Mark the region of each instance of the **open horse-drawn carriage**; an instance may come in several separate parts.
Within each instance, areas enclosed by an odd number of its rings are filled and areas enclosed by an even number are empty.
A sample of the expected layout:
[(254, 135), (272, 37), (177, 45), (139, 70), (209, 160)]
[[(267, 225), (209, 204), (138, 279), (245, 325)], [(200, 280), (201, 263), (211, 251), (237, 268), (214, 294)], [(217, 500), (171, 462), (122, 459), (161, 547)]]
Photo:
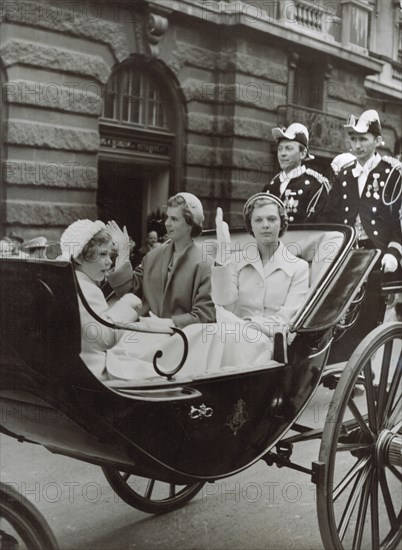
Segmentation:
[[(113, 489), (129, 504), (148, 513), (163, 513), (179, 508), (195, 496), (205, 483), (231, 476), (259, 460), (304, 471), (317, 485), (317, 510), (322, 539), (326, 549), (359, 548), (396, 548), (402, 539), (401, 484), (401, 420), (402, 323), (382, 323), (359, 344), (346, 365), (326, 366), (331, 347), (350, 324), (347, 318), (354, 317), (361, 299), (361, 290), (380, 253), (375, 250), (354, 250), (354, 230), (347, 226), (293, 226), (282, 239), (292, 252), (310, 262), (310, 292), (284, 338), (276, 337), (273, 359), (264, 367), (216, 373), (195, 378), (179, 376), (188, 349), (183, 332), (183, 359), (166, 374), (158, 364), (158, 353), (154, 359), (155, 373), (119, 388), (119, 382), (102, 382), (95, 378), (80, 358), (81, 338), (77, 285), (71, 262), (0, 259), (0, 318), (2, 334), (0, 349), (0, 431), (19, 440), (41, 444), (52, 452), (100, 465)], [(323, 429), (314, 429), (297, 422), (320, 384), (335, 390)], [(306, 468), (291, 461), (293, 444), (315, 438), (322, 439), (318, 459)], [(251, 238), (246, 232), (232, 231), (233, 253), (243, 250)], [(207, 254), (214, 236), (207, 231), (201, 238)]]

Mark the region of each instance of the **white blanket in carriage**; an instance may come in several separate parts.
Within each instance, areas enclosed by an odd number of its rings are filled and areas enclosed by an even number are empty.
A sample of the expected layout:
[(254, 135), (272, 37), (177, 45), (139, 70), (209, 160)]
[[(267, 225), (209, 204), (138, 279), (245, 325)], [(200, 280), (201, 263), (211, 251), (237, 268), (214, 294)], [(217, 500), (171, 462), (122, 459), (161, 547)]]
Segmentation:
[[(238, 372), (267, 365), (272, 358), (272, 343), (254, 323), (240, 319), (221, 307), (217, 307), (217, 323), (189, 325), (183, 329), (189, 344), (189, 352), (185, 363), (175, 379), (200, 377), (222, 373)], [(157, 350), (161, 350), (163, 354), (157, 361), (158, 366), (163, 370), (169, 371), (179, 364), (183, 353), (183, 339), (178, 335), (173, 335), (142, 333), (130, 333), (126, 332), (122, 337), (119, 343), (107, 352), (107, 372), (110, 379), (138, 380), (155, 376), (152, 360)]]

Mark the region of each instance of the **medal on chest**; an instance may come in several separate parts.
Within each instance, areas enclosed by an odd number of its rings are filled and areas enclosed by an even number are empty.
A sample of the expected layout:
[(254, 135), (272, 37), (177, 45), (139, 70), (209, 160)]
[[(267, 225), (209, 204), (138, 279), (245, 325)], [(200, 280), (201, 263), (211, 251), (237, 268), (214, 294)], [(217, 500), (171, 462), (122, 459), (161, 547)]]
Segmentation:
[(297, 195), (291, 191), (286, 189), (285, 194), (285, 199), (284, 201), (285, 207), (288, 213), (296, 213), (298, 208), (299, 200), (295, 199), (293, 195)]

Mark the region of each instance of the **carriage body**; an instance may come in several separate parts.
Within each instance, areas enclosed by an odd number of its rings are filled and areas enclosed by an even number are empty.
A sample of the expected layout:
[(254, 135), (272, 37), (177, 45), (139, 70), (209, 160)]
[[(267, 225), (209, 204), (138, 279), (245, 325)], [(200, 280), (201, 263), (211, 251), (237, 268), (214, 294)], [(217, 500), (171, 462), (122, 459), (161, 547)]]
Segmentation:
[[(78, 296), (79, 289), (72, 263), (38, 260), (0, 259), (0, 432), (23, 441), (40, 444), (52, 452), (101, 466), (112, 488), (127, 503), (147, 513), (162, 513), (178, 509), (195, 496), (204, 483), (233, 475), (261, 459), (268, 463), (304, 471), (317, 485), (317, 510), (321, 536), (326, 550), (336, 550), (369, 548), (395, 550), (402, 539), (402, 516), (399, 486), (402, 480), (399, 468), (402, 464), (402, 323), (388, 323), (377, 327), (359, 343), (346, 364), (327, 367), (330, 349), (345, 342), (336, 335), (347, 333), (349, 311), (355, 319), (362, 296), (361, 291), (381, 252), (374, 250), (354, 250), (355, 230), (346, 226), (292, 226), (282, 240), (294, 255), (303, 257), (310, 264), (310, 291), (292, 321), (285, 338), (276, 335), (272, 360), (262, 368), (245, 367), (243, 371), (207, 374), (193, 378), (184, 374), (173, 364), (177, 374), (164, 376), (154, 357), (155, 373), (133, 382), (99, 381), (81, 360), (81, 333)], [(321, 383), (334, 391), (323, 429), (305, 426), (298, 421)], [(307, 468), (290, 461), (293, 444), (312, 439), (322, 439), (318, 459)], [(233, 253), (239, 253), (251, 240), (244, 231), (232, 231)], [(200, 239), (207, 255), (216, 249), (215, 233), (206, 232)], [(154, 491), (156, 482), (166, 486), (167, 496)], [(144, 486), (143, 496), (137, 487)], [(392, 291), (402, 290), (397, 284)]]
[[(321, 379), (333, 338), (334, 328), (344, 314), (376, 260), (378, 251), (353, 250), (354, 229), (343, 226), (294, 227), (287, 232), (285, 242), (291, 251), (309, 259), (312, 283), (309, 295), (290, 327), (291, 343), (276, 341), (274, 357), (266, 367), (210, 376), (166, 379), (154, 373), (147, 379), (135, 381), (130, 387), (102, 383), (91, 374), (79, 356), (81, 338), (76, 283), (70, 262), (0, 259), (0, 307), (2, 334), (0, 353), (0, 374), (2, 382), (0, 393), (1, 418), (0, 429), (11, 436), (40, 444), (55, 452), (93, 463), (177, 483), (213, 480), (231, 475), (249, 466), (269, 451), (291, 427), (306, 407)], [(240, 231), (233, 231), (232, 244), (239, 251), (251, 237)], [(214, 235), (208, 232), (201, 239), (207, 250)]]

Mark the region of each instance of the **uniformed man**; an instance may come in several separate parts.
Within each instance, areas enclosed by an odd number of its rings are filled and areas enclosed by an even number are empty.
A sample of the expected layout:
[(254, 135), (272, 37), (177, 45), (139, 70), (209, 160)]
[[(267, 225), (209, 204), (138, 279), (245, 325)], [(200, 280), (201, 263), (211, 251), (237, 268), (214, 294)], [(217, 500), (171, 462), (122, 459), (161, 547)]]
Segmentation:
[(308, 152), (309, 140), (309, 134), (307, 129), (303, 124), (293, 123), (287, 128), (273, 128), (272, 134), (278, 145), (277, 154), (280, 167), (282, 171), (278, 174), (263, 188), (263, 192), (269, 192), (277, 196), (284, 202), (290, 223), (306, 223), (315, 222), (317, 217), (325, 206), (329, 189), (329, 180), (321, 174), (305, 166), (304, 161), (315, 158)]
[(385, 312), (385, 301), (381, 291), (381, 286), (384, 280), (399, 276), (399, 264), (402, 257), (402, 237), (399, 219), (399, 212), (401, 200), (401, 163), (396, 159), (387, 156), (382, 157), (376, 152), (376, 148), (383, 144), (379, 116), (375, 110), (367, 110), (357, 119), (352, 115), (345, 127), (349, 134), (352, 152), (356, 159), (343, 165), (336, 176), (328, 198), (328, 203), (319, 221), (326, 222), (334, 222), (354, 226), (357, 232), (357, 248), (376, 248), (382, 251), (382, 257), (368, 278), (364, 297), (356, 322), (340, 342), (340, 346), (333, 346), (329, 360), (330, 364), (347, 360), (361, 340), (383, 320)]
[(399, 215), (401, 196), (401, 162), (391, 157), (381, 157), (375, 149), (382, 144), (381, 127), (377, 110), (367, 110), (357, 119), (352, 115), (345, 127), (350, 136), (351, 150), (357, 161), (344, 165), (336, 177), (328, 198), (328, 202), (320, 221), (342, 223), (355, 226), (357, 233), (357, 243), (360, 248), (377, 248), (383, 250), (382, 267), (384, 272), (395, 272), (402, 257), (402, 239)]

